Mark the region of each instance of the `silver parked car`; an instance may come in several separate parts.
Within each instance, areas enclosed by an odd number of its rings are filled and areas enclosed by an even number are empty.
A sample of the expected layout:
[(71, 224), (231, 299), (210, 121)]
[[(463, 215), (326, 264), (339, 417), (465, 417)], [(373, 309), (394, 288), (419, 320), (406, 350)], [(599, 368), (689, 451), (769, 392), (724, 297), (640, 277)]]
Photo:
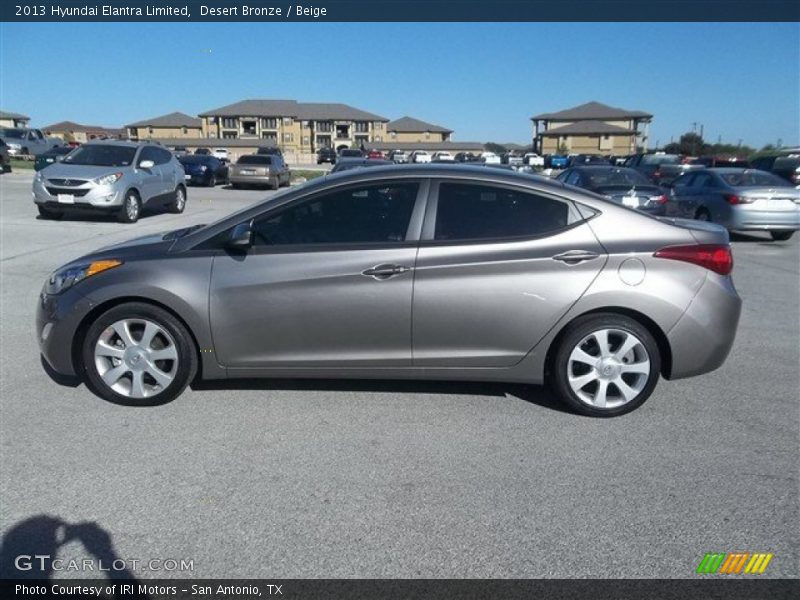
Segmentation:
[(667, 216), (690, 218), (717, 223), (732, 231), (768, 231), (774, 240), (782, 241), (790, 239), (796, 230), (800, 229), (800, 192), (787, 181), (773, 174), (754, 169), (728, 168), (714, 168), (686, 173), (674, 181), (665, 207)]
[(208, 225), (179, 230), (105, 248), (62, 266), (46, 281), (38, 304), (36, 332), (43, 357), (56, 373), (80, 377), (99, 396), (123, 404), (157, 404), (176, 398), (194, 378), (213, 379), (266, 377), (401, 378), (549, 383), (566, 405), (591, 416), (615, 416), (637, 408), (651, 394), (660, 376), (673, 380), (709, 372), (722, 365), (734, 341), (741, 303), (731, 280), (732, 259), (726, 230), (713, 224), (657, 219), (576, 188), (509, 170), (467, 166), (419, 165), (356, 169), (312, 181)]
[(33, 183), (33, 197), (41, 218), (60, 219), (66, 211), (83, 210), (116, 214), (120, 221), (128, 223), (136, 222), (144, 208), (165, 207), (173, 213), (182, 213), (187, 199), (184, 168), (169, 150), (158, 145), (119, 141), (103, 141), (84, 144), (67, 155), (63, 161), (50, 165), (36, 173)]
[(247, 186), (268, 186), (276, 190), (280, 187), (290, 185), (291, 173), (280, 155), (255, 154), (241, 156), (234, 165), (229, 165), (228, 178), (231, 187), (236, 188)]

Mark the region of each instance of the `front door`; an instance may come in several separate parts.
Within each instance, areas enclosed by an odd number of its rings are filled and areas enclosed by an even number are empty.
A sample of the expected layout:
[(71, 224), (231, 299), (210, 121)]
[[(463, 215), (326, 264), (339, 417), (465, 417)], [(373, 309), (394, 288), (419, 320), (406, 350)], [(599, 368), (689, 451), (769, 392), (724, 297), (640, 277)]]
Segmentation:
[(444, 181), (434, 188), (416, 264), (413, 315), (413, 343), (414, 365), (421, 367), (507, 367), (518, 363), (536, 345), (587, 289), (606, 261), (605, 252), (571, 202), (504, 185)]
[(212, 272), (210, 309), (215, 349), (220, 362), (230, 368), (301, 367), (364, 367), (411, 366), (411, 309), (414, 265), (418, 234), (411, 233), (412, 214), (417, 215), (423, 202), (418, 181), (403, 181), (344, 186), (266, 213), (253, 221), (254, 246), (243, 255), (224, 253), (215, 257)]

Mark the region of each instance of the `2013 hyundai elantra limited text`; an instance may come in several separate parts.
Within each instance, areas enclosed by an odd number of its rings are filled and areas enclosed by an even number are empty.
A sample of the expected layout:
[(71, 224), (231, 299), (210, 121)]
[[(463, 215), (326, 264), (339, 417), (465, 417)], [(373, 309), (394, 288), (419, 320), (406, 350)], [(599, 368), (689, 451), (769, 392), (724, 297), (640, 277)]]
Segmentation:
[(733, 343), (742, 304), (731, 281), (732, 257), (726, 230), (710, 223), (653, 218), (578, 188), (533, 176), (469, 166), (417, 165), (355, 170), (322, 178), (287, 191), (209, 225), (188, 228), (104, 248), (61, 267), (46, 282), (38, 305), (37, 332), (42, 355), (57, 373), (81, 377), (92, 391), (110, 401), (129, 404), (159, 404), (177, 397), (194, 378), (403, 378), (548, 383), (570, 408), (592, 416), (615, 416), (635, 409), (650, 396), (660, 376), (673, 380), (706, 373), (722, 365)]

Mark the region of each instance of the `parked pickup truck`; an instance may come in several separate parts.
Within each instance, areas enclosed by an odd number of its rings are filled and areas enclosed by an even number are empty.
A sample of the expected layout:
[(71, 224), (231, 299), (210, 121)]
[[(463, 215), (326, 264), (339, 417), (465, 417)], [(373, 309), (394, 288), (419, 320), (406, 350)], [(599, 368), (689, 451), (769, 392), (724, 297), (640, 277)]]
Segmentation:
[(34, 156), (47, 151), (64, 143), (60, 138), (48, 138), (38, 129), (16, 128), (0, 128), (0, 138), (6, 143), (10, 155), (15, 156), (27, 155)]
[(635, 169), (640, 172), (656, 184), (664, 184), (669, 183), (688, 170), (702, 168), (702, 165), (697, 165), (685, 164), (678, 155), (674, 154), (656, 153), (652, 154), (636, 154), (631, 156), (624, 162), (624, 166)]

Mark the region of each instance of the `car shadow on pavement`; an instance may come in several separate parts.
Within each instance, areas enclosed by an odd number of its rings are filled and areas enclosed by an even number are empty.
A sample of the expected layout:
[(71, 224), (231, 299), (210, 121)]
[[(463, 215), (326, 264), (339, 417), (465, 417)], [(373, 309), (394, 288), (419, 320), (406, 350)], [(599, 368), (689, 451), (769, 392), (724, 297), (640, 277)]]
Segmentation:
[(65, 546), (77, 541), (83, 546), (86, 555), (77, 560), (77, 564), (82, 566), (85, 559), (92, 559), (93, 571), (108, 569), (104, 571), (108, 579), (136, 582), (137, 580), (117, 554), (110, 534), (95, 522), (69, 523), (56, 516), (41, 514), (22, 520), (9, 528), (0, 542), (0, 579), (48, 580), (54, 579), (62, 569), (66, 571), (69, 567), (68, 560), (63, 560), (58, 570), (52, 562), (60, 557), (59, 550)]
[(767, 246), (780, 246), (785, 242), (775, 241), (773, 240), (768, 233), (764, 234), (753, 234), (738, 232), (729, 232), (730, 241), (734, 242), (757, 243)]
[(364, 380), (360, 379), (344, 380), (312, 379), (231, 379), (219, 380), (195, 381), (191, 386), (192, 391), (214, 391), (235, 390), (268, 391), (286, 390), (293, 391), (329, 391), (381, 393), (466, 395), (500, 397), (511, 397), (555, 411), (569, 413), (569, 409), (559, 401), (547, 387), (524, 384), (510, 384), (487, 382), (384, 380)]
[[(87, 210), (86, 212), (78, 211), (64, 213), (61, 217), (57, 219), (47, 218), (40, 215), (35, 216), (36, 220), (56, 223), (61, 222), (107, 223), (119, 223), (116, 214), (112, 213), (104, 213), (92, 212)], [(172, 214), (167, 211), (143, 209), (139, 216), (139, 221), (145, 220), (151, 217)], [(120, 225), (129, 226), (132, 224), (124, 223)]]

